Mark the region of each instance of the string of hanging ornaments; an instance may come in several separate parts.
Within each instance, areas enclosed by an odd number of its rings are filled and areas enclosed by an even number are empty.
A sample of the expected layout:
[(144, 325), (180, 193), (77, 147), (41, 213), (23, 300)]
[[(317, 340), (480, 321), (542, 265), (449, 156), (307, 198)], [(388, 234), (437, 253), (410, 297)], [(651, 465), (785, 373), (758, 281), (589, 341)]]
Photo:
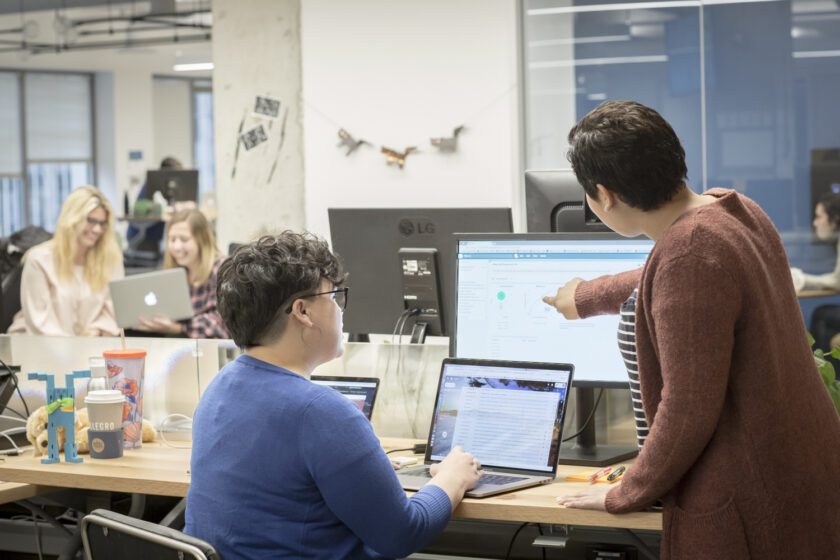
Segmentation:
[[(260, 153), (272, 156), (272, 163), (266, 181), (270, 182), (276, 170), (284, 143), (289, 107), (279, 99), (269, 94), (255, 97), (254, 103), (245, 108), (237, 129), (231, 179), (235, 178), (243, 147), (246, 153), (262, 146)], [(376, 144), (361, 137), (357, 137), (346, 128), (304, 99), (303, 104), (315, 114), (334, 127), (338, 138), (337, 148), (344, 151), (345, 156), (349, 157), (360, 152), (363, 147), (376, 148), (384, 158), (387, 165), (404, 169), (408, 157), (421, 151), (416, 143), (400, 150), (381, 144)], [(451, 154), (457, 151), (460, 137), (481, 115), (505, 99), (517, 87), (515, 82), (453, 129), (449, 136), (431, 137), (428, 142), (438, 154)]]

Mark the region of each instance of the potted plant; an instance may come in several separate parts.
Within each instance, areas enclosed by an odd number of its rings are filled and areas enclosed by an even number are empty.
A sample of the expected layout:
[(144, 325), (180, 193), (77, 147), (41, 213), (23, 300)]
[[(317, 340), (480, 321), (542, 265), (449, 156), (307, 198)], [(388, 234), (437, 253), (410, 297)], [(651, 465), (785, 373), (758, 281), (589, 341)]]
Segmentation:
[[(830, 357), (836, 359), (840, 359), (840, 347), (835, 347), (828, 353), (820, 349), (814, 349), (814, 357), (819, 372), (823, 380), (826, 385), (833, 402), (840, 415), (840, 380), (836, 379), (835, 369), (833, 363), (826, 358)], [(813, 346), (815, 342), (814, 338), (808, 333), (809, 346)]]

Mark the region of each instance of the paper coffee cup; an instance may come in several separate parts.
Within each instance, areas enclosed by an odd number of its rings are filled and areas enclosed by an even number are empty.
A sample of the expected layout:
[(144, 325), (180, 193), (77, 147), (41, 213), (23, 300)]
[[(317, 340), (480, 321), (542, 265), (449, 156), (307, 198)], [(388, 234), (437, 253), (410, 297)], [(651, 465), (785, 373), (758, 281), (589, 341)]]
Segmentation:
[(90, 422), (90, 430), (99, 432), (104, 431), (116, 431), (122, 429), (123, 425), (122, 419), (125, 400), (125, 396), (119, 390), (97, 390), (89, 392), (85, 398), (85, 403), (88, 409), (88, 414)]

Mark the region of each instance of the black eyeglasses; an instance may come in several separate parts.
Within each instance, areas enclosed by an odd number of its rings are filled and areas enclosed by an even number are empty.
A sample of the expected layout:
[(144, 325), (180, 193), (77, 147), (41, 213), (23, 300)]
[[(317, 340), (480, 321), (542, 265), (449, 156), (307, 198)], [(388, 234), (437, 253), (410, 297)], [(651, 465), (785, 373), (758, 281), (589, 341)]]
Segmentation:
[[(300, 299), (322, 295), (333, 294), (333, 299), (343, 312), (346, 309), (349, 297), (349, 287), (344, 287), (339, 289), (296, 296), (291, 300)], [(287, 307), (285, 311), (289, 315), (292, 311), (293, 303)]]

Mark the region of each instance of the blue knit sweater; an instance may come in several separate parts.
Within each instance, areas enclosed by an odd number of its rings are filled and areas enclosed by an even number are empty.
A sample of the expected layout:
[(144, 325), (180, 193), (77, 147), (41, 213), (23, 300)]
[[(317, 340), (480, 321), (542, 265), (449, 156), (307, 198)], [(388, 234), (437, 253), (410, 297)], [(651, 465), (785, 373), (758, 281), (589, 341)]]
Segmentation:
[(225, 367), (214, 379), (202, 397), (194, 417), (191, 480), (186, 509), (186, 533), (214, 544), (225, 560), (275, 558), (373, 558), (405, 556), (419, 549), (442, 531), (450, 518), (451, 502), (443, 490), (431, 484), (410, 498), (407, 498), (367, 419), (343, 396), (329, 387), (319, 386), (298, 375), (245, 355)]

